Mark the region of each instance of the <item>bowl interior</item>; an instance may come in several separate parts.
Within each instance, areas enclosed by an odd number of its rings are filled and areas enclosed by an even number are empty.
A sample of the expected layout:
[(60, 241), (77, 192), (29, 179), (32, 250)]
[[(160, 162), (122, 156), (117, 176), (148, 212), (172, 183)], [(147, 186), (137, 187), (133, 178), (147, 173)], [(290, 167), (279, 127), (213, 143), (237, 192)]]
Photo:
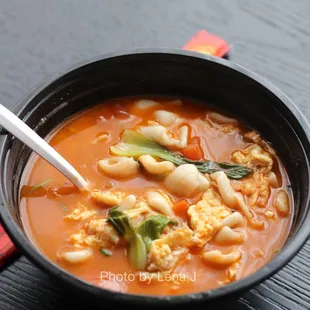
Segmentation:
[[(188, 97), (209, 103), (232, 114), (250, 127), (259, 131), (273, 146), (286, 167), (291, 183), (294, 196), (295, 212), (292, 228), (286, 246), (288, 247), (300, 229), (309, 211), (308, 201), (309, 191), (309, 170), (308, 159), (309, 149), (308, 126), (299, 113), (295, 106), (279, 91), (253, 74), (227, 61), (185, 52), (154, 52), (138, 52), (133, 54), (104, 57), (91, 63), (80, 66), (67, 73), (62, 73), (34, 89), (21, 104), (20, 117), (41, 136), (47, 135), (67, 118), (99, 102), (110, 98), (135, 95), (170, 95), (182, 97)], [(6, 209), (2, 215), (6, 226), (11, 231), (18, 227), (23, 231), (19, 215), (18, 198), (20, 180), (30, 155), (31, 151), (16, 139), (8, 135), (3, 142), (1, 157), (1, 185)], [(270, 270), (276, 271), (293, 255), (306, 239), (304, 233), (291, 249), (292, 253), (275, 260)], [(13, 239), (20, 245), (20, 235), (13, 233)], [(261, 277), (269, 275), (267, 270)], [(262, 279), (257, 277), (256, 282)]]

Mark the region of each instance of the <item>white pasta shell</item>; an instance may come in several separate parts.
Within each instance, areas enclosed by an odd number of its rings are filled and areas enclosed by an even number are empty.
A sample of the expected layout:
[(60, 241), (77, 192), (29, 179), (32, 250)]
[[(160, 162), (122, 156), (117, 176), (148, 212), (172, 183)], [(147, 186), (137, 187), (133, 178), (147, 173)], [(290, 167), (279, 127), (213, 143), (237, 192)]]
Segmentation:
[(164, 179), (164, 184), (168, 191), (173, 194), (184, 197), (191, 197), (198, 188), (200, 186), (199, 173), (197, 169), (194, 165), (190, 164), (185, 164), (180, 166), (179, 166), (171, 173)]
[(242, 233), (234, 231), (229, 227), (227, 226), (225, 226), (221, 228), (214, 237), (213, 239), (216, 243), (226, 245), (238, 244), (242, 242), (243, 242), (244, 238)]
[(238, 121), (237, 120), (223, 115), (216, 112), (211, 112), (209, 113), (208, 114), (209, 118), (219, 124), (237, 124)]
[(223, 253), (218, 250), (212, 250), (203, 253), (202, 257), (205, 262), (221, 266), (225, 265), (229, 265), (237, 261), (241, 258), (241, 253), (239, 250), (235, 250), (229, 253)]
[(269, 177), (269, 183), (272, 188), (278, 188), (280, 186), (279, 181), (275, 173), (271, 171), (269, 174), (268, 179)]
[(177, 115), (171, 112), (163, 110), (158, 110), (154, 112), (154, 114), (160, 124), (166, 127), (168, 127), (172, 125), (176, 122), (177, 118)]
[(235, 200), (235, 192), (231, 185), (229, 180), (225, 173), (223, 171), (220, 171), (213, 173), (210, 175), (211, 179), (216, 181), (218, 186), (219, 191), (222, 199), (225, 205), (229, 207), (234, 207), (236, 203)]
[(163, 126), (158, 124), (159, 125), (144, 126), (140, 126), (139, 129), (140, 133), (141, 133), (150, 139), (157, 142), (158, 143), (165, 146), (175, 146), (179, 148), (183, 148), (187, 146), (188, 134), (188, 127), (186, 126), (182, 126), (179, 130), (178, 139), (173, 138), (172, 134)]
[(127, 210), (133, 208), (136, 203), (136, 199), (135, 195), (129, 195), (121, 201), (118, 206), (120, 210)]
[(188, 126), (182, 126), (181, 128), (180, 126), (179, 133), (179, 143), (176, 144), (177, 147), (181, 148), (185, 148), (187, 146), (188, 138)]
[(103, 142), (106, 143), (110, 141), (111, 137), (112, 136), (108, 133), (103, 133), (98, 136), (96, 136), (96, 137), (92, 142), (92, 144), (95, 144), (99, 142)]
[(285, 216), (289, 213), (290, 208), (289, 203), (289, 199), (288, 194), (283, 190), (279, 190), (275, 195), (274, 201), (274, 205), (277, 211), (280, 215)]
[(239, 210), (241, 211), (251, 225), (256, 228), (260, 229), (264, 227), (264, 222), (259, 220), (255, 217), (254, 216), (249, 207), (246, 203), (244, 199), (244, 196), (239, 192), (235, 193), (235, 195)]
[(168, 216), (173, 216), (172, 205), (168, 197), (167, 197), (163, 195), (158, 192), (154, 191), (149, 191), (146, 198), (149, 205), (149, 206), (158, 211)]
[(203, 174), (199, 173), (198, 176), (199, 186), (199, 190), (203, 192), (210, 188), (210, 183), (209, 181)]
[(159, 105), (159, 103), (155, 101), (147, 99), (141, 99), (135, 102), (135, 104), (136, 108), (141, 109), (147, 109), (151, 107), (153, 107), (157, 105)]
[(140, 133), (144, 135), (150, 139), (157, 142), (158, 143), (167, 146), (173, 145), (174, 143), (173, 139), (168, 136), (167, 133), (167, 129), (161, 125), (155, 125), (151, 126), (140, 126), (139, 129)]
[(90, 248), (86, 249), (84, 249), (76, 251), (70, 251), (62, 253), (61, 256), (64, 260), (72, 264), (77, 264), (82, 263), (90, 259), (93, 255), (93, 250)]
[(165, 174), (170, 172), (174, 170), (175, 167), (174, 164), (168, 161), (164, 161), (158, 162), (150, 155), (143, 155), (138, 158), (139, 161), (142, 165), (149, 173), (157, 175), (160, 174)]
[(98, 161), (98, 165), (103, 172), (111, 177), (120, 178), (132, 177), (139, 173), (139, 163), (132, 158), (126, 157), (113, 157), (104, 159)]
[(237, 226), (244, 226), (245, 224), (245, 220), (243, 216), (238, 212), (234, 212), (225, 218), (222, 222), (223, 226), (227, 226), (231, 228), (233, 228)]

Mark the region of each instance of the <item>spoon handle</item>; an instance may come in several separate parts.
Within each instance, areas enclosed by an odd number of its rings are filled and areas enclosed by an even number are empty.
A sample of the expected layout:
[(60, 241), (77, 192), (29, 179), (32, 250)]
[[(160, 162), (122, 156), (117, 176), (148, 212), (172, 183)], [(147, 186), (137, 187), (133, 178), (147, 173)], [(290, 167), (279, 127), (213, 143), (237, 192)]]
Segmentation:
[(82, 190), (87, 189), (87, 183), (83, 177), (52, 147), (34, 131), (29, 127), (21, 120), (10, 111), (2, 105), (0, 103), (0, 124), (9, 132), (13, 135), (52, 165), (71, 181), (75, 185)]

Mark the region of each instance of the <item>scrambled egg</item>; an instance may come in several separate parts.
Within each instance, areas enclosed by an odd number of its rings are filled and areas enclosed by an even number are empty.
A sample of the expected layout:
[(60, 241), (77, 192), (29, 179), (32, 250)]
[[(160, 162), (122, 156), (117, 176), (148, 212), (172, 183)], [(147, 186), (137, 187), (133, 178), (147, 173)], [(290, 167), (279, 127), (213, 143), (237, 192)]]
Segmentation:
[(222, 205), (222, 201), (220, 196), (217, 192), (212, 189), (208, 189), (203, 195), (202, 198), (202, 200), (207, 201), (210, 206), (217, 206)]
[(224, 281), (221, 283), (226, 284), (236, 281), (238, 278), (238, 273), (237, 275), (240, 265), (240, 261), (238, 261), (234, 263), (226, 270), (225, 275)]
[(253, 177), (252, 178), (253, 180), (256, 184), (258, 188), (258, 196), (254, 206), (257, 206), (263, 208), (267, 207), (267, 203), (271, 193), (269, 177), (264, 174), (262, 170), (260, 170), (253, 173)]
[(264, 172), (262, 168), (260, 168), (252, 173), (251, 178), (247, 178), (243, 180), (239, 181), (232, 181), (232, 185), (235, 191), (240, 191), (243, 195), (247, 197), (247, 203), (249, 207), (253, 207), (257, 206), (263, 208), (265, 208), (271, 193), (270, 180), (268, 176)]
[(269, 173), (272, 167), (273, 163), (272, 155), (268, 152), (264, 151), (260, 146), (254, 144), (247, 147), (243, 150), (233, 152), (231, 158), (235, 163), (240, 164), (252, 169), (257, 168), (264, 168), (264, 171), (266, 174)]
[[(244, 165), (252, 169), (255, 169), (251, 177), (246, 179), (239, 182), (240, 188), (241, 193), (247, 196), (249, 205), (253, 207), (253, 206), (262, 207), (260, 208), (266, 207), (271, 192), (270, 185), (270, 180), (268, 175), (272, 168), (273, 164), (272, 153), (264, 151), (259, 145), (250, 145), (243, 150), (234, 152), (231, 157), (234, 162), (240, 164)], [(262, 143), (263, 140), (258, 136), (253, 133), (247, 136), (254, 141)]]
[[(107, 219), (93, 219), (86, 223), (78, 233), (72, 234), (69, 238), (69, 242), (77, 247), (88, 246), (98, 246), (108, 248), (119, 243), (120, 237), (110, 223), (108, 223)], [(158, 213), (153, 211), (144, 200), (137, 202), (132, 209), (123, 210), (124, 213), (128, 215), (133, 225), (136, 226), (142, 221), (148, 217), (148, 216), (158, 214)], [(70, 214), (70, 219), (74, 215), (77, 220), (80, 220), (82, 215), (86, 216), (89, 213), (81, 213), (83, 209), (77, 209), (74, 210), (72, 214)], [(108, 197), (109, 194), (113, 194), (107, 199), (110, 199), (116, 193), (107, 191), (99, 194), (104, 193), (104, 196), (100, 197)], [(86, 208), (86, 212), (93, 212), (88, 210)]]
[(211, 240), (215, 233), (223, 226), (222, 220), (232, 213), (228, 208), (221, 204), (221, 201), (216, 193), (213, 189), (210, 189), (203, 195), (202, 199), (197, 204), (190, 206), (187, 213), (190, 217), (190, 225), (194, 232), (193, 240), (197, 246), (201, 247), (210, 240)]
[(119, 205), (125, 196), (125, 193), (114, 191), (104, 190), (106, 191), (104, 191), (95, 190), (91, 192), (90, 197), (95, 201), (100, 204), (111, 206), (113, 207)]
[(171, 290), (178, 290), (180, 287), (190, 283), (191, 281), (190, 277), (187, 275), (183, 273), (171, 272), (165, 272), (167, 271), (161, 272), (149, 272), (146, 271), (142, 272), (138, 272), (137, 274), (139, 275), (138, 279), (141, 283), (145, 283), (149, 284), (153, 282), (165, 282), (172, 283)]
[(119, 236), (112, 226), (108, 223), (106, 219), (94, 219), (85, 224), (81, 230), (77, 233), (70, 236), (69, 241), (72, 244), (79, 246), (85, 245), (90, 246), (98, 246), (106, 248), (110, 247), (119, 243)]
[(234, 132), (239, 131), (239, 127), (235, 124), (231, 123), (229, 124), (225, 123), (227, 124), (221, 123), (223, 124), (218, 123), (212, 119), (211, 119), (208, 115), (204, 121), (205, 126), (209, 129), (212, 130), (213, 128), (214, 132), (214, 135), (219, 136), (223, 135), (224, 134), (229, 134)]
[(263, 140), (258, 132), (254, 131), (251, 131), (244, 134), (244, 138), (245, 138), (250, 141), (258, 145), (264, 149), (264, 150), (268, 152), (272, 155), (274, 156), (276, 155), (275, 151), (270, 145), (267, 141)]
[(184, 226), (175, 230), (171, 232), (159, 239), (157, 239), (152, 242), (148, 256), (148, 264), (147, 269), (149, 272), (162, 271), (171, 271), (176, 267), (177, 263), (186, 258), (188, 251), (188, 247), (193, 246), (192, 236), (194, 232), (185, 225)]
[(66, 219), (71, 220), (80, 221), (88, 219), (96, 214), (96, 211), (94, 210), (88, 210), (85, 206), (80, 203), (78, 203), (78, 205), (76, 209), (70, 214), (64, 217)]

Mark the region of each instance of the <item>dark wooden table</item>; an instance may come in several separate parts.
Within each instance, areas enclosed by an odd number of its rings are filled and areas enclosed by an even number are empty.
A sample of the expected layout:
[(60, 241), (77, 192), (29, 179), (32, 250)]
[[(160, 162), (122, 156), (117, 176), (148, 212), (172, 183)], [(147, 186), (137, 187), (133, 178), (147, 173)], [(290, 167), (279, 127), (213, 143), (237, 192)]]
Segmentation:
[[(136, 47), (180, 47), (199, 30), (203, 28), (212, 33), (224, 37), (232, 46), (230, 60), (245, 66), (268, 79), (285, 92), (300, 108), (310, 121), (310, 0), (216, 0), (94, 0), (90, 1), (74, 0), (0, 0), (0, 93), (1, 103), (12, 109), (16, 107), (20, 98), (47, 74), (89, 57), (111, 51)], [(0, 309), (67, 309), (81, 303), (77, 296), (59, 287), (57, 283), (22, 256), (18, 256), (0, 271)], [(273, 277), (249, 292), (242, 298), (228, 305), (229, 309), (310, 309), (310, 241), (292, 261), (292, 262)], [(88, 308), (92, 306), (84, 301)]]

